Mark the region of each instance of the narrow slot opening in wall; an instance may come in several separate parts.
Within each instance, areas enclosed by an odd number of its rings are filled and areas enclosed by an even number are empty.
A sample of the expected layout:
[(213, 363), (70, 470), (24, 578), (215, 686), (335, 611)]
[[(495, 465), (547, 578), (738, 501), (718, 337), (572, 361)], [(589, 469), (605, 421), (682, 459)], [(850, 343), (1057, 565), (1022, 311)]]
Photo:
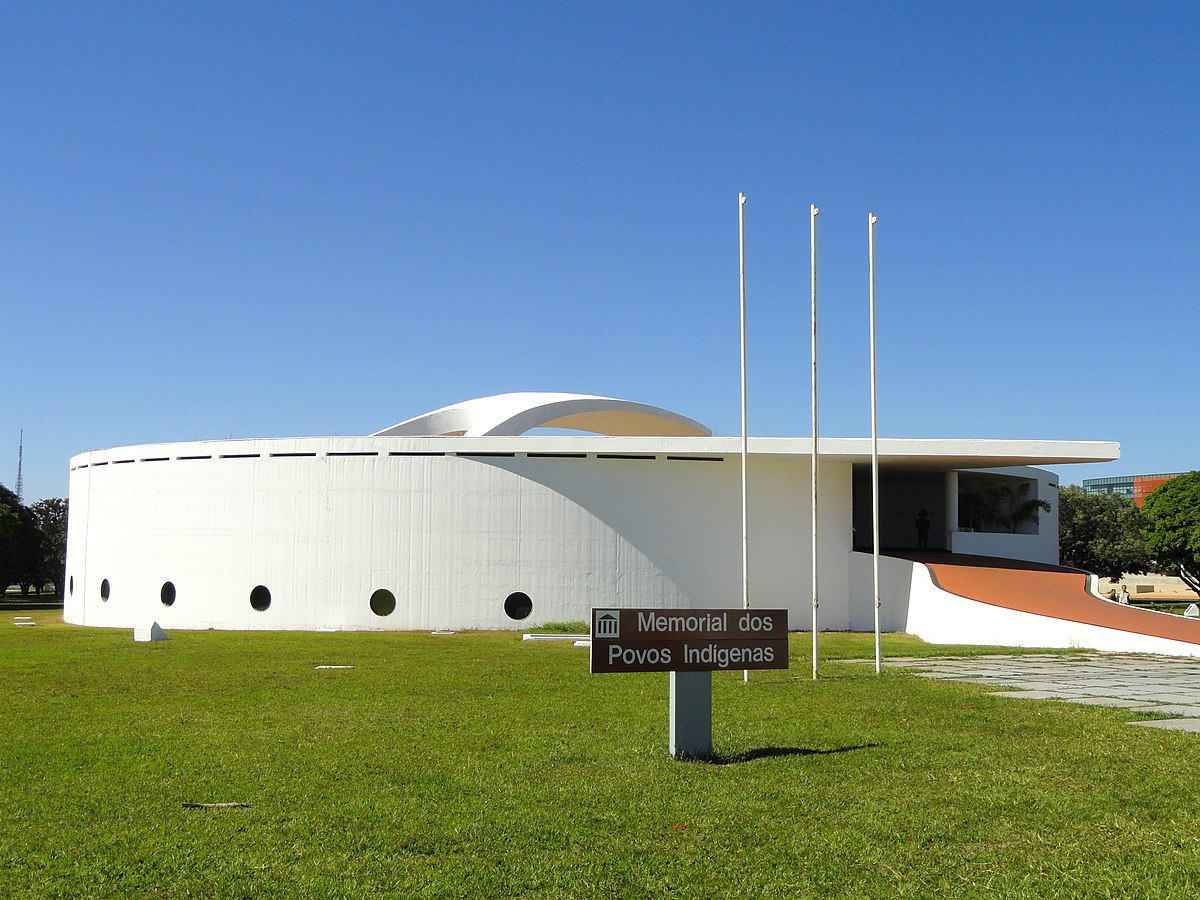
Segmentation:
[(326, 457), (373, 457), (378, 456), (378, 452), (374, 451), (331, 451), (326, 453)]
[(552, 458), (575, 459), (587, 459), (587, 453), (560, 453), (538, 452), (531, 452), (526, 454), (528, 458)]
[(270, 454), (270, 458), (312, 458), (316, 457), (316, 452), (279, 452)]
[(390, 451), (388, 454), (389, 457), (443, 457), (447, 455), (445, 452), (427, 451)]
[(669, 455), (665, 458), (670, 461), (690, 461), (713, 462), (724, 462), (724, 457), (681, 456), (671, 456)]
[(653, 455), (631, 454), (598, 453), (596, 458), (610, 460), (636, 460), (653, 461), (657, 458)]
[(260, 458), (261, 454), (255, 453), (248, 454), (224, 454), (220, 455), (219, 459), (243, 459)]

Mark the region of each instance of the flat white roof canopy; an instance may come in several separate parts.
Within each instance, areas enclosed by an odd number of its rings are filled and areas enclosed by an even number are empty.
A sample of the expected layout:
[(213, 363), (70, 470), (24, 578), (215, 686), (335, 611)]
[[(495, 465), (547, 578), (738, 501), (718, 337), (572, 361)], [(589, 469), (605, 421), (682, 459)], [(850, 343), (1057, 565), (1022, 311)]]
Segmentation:
[[(665, 452), (687, 454), (740, 453), (740, 442), (734, 438), (713, 438), (707, 426), (674, 412), (645, 404), (603, 396), (545, 392), (517, 392), (469, 400), (417, 416), (377, 432), (372, 437), (522, 438), (504, 450), (584, 451), (598, 447), (595, 438), (538, 435), (521, 437), (534, 428), (563, 428), (623, 439), (621, 447), (638, 452)], [(1102, 462), (1119, 458), (1119, 444), (1112, 442), (909, 439), (881, 439), (879, 443), (880, 463), (895, 468), (940, 470)], [(820, 444), (821, 455), (867, 464), (872, 450), (868, 439), (822, 438)], [(788, 456), (812, 453), (810, 438), (764, 438), (750, 438), (749, 449), (752, 454)], [(484, 444), (455, 445), (458, 452), (486, 452)], [(691, 440), (662, 440), (681, 437)]]
[[(603, 396), (546, 392), (506, 393), (458, 403), (417, 416), (367, 436), (238, 439), (150, 445), (159, 456), (172, 447), (237, 445), (239, 449), (278, 452), (282, 445), (312, 453), (379, 452), (436, 452), (460, 455), (501, 452), (517, 455), (548, 453), (627, 453), (702, 457), (740, 455), (740, 437), (713, 437), (707, 426), (680, 414), (647, 404)], [(1080, 441), (883, 438), (878, 443), (881, 466), (891, 469), (938, 471), (1105, 462), (1120, 458), (1118, 442)], [(795, 457), (812, 455), (812, 440), (805, 437), (749, 437), (748, 448), (751, 456)], [(867, 465), (872, 457), (869, 438), (820, 438), (819, 447), (821, 457)], [(82, 453), (71, 459), (71, 467), (134, 455), (135, 446)], [(525, 434), (536, 428), (560, 428), (590, 433), (575, 435)]]

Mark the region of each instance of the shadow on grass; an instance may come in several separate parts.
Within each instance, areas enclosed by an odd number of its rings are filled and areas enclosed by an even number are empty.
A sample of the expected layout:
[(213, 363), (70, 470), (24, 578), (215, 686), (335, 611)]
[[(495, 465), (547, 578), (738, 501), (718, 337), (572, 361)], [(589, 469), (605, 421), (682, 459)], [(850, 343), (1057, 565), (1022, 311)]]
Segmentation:
[(789, 747), (775, 747), (757, 748), (736, 754), (726, 754), (716, 753), (711, 758), (694, 760), (696, 761), (716, 765), (726, 765), (751, 762), (759, 759), (783, 757), (837, 754), (875, 748), (882, 745), (876, 743), (865, 744), (827, 749), (820, 749)]

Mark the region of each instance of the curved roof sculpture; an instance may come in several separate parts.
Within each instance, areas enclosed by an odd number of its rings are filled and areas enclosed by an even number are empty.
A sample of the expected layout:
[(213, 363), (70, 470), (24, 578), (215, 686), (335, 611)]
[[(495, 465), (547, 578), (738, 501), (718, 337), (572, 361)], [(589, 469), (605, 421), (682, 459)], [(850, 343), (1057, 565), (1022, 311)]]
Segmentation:
[(564, 393), (519, 392), (496, 395), (461, 402), (409, 419), (375, 433), (370, 436), (519, 436), (534, 428), (557, 428), (575, 430), (610, 436), (711, 436), (711, 431), (700, 423), (674, 412), (646, 404), (601, 396)]

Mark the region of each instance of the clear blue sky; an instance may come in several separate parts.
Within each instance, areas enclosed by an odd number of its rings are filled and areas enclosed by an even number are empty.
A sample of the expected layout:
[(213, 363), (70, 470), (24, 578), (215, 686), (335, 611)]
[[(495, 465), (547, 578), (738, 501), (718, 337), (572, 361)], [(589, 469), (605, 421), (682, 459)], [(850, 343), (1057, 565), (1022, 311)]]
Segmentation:
[(820, 205), (822, 434), (869, 434), (866, 215), (876, 211), (881, 436), (1121, 440), (1121, 463), (1063, 469), (1063, 479), (1200, 468), (1200, 417), (1196, 416), (1197, 250), (1200, 245), (1200, 7), (1193, 3), (476, 3), (13, 3), (0, 10), (0, 321), (8, 365), (0, 398), (0, 482), (15, 482), (18, 428), (25, 427), (25, 499), (65, 495), (71, 454), (129, 443), (209, 438), (366, 433), (453, 401), (514, 390), (562, 390), (611, 395), (666, 406), (707, 423), (719, 434), (739, 433), (737, 193), (747, 193), (751, 433), (808, 435), (808, 203)]

